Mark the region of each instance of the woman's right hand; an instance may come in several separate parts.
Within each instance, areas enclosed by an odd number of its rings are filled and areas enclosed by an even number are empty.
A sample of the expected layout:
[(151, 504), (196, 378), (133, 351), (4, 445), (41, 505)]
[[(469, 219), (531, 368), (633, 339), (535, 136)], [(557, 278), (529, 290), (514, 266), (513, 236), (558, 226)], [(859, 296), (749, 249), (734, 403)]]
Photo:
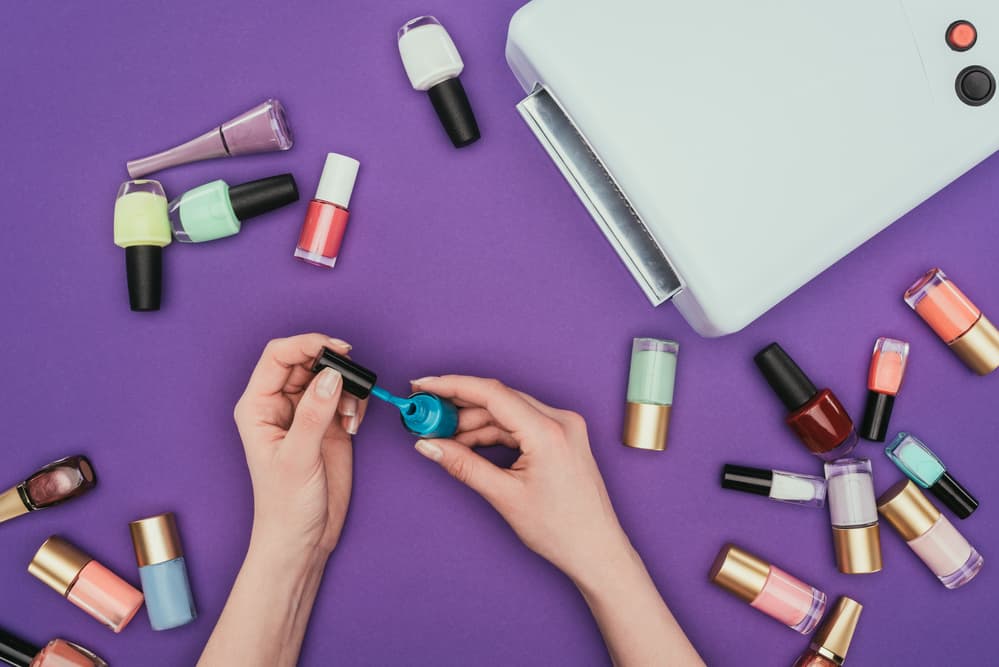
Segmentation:
[[(424, 378), (413, 382), (414, 388), (450, 399), (460, 407), (458, 432), (453, 439), (420, 440), (415, 447), (424, 456), (439, 463), (451, 475), (482, 495), (509, 523), (526, 546), (539, 554), (581, 585), (605, 572), (609, 563), (629, 554), (632, 548), (619, 523), (590, 448), (585, 420), (574, 412), (556, 409), (494, 380), (452, 375)], [(500, 468), (472, 450), (473, 446), (504, 445), (522, 452), (510, 469)]]

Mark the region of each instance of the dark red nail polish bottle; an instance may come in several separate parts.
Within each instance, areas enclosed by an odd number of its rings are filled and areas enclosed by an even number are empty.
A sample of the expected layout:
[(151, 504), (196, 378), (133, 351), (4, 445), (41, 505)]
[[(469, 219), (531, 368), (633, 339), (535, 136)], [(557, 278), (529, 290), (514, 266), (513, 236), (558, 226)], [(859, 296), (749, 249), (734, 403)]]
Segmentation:
[(854, 448), (858, 441), (853, 422), (840, 402), (828, 387), (819, 391), (804, 373), (777, 343), (771, 343), (754, 357), (754, 361), (771, 387), (790, 412), (784, 420), (812, 453), (826, 461), (832, 461), (848, 455)]

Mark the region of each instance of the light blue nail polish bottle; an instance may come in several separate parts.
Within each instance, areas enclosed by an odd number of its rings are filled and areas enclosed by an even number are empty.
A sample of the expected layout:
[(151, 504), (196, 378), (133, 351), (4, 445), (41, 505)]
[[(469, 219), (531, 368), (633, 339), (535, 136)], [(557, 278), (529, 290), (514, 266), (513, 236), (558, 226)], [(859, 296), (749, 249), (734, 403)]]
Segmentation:
[(153, 631), (168, 630), (192, 622), (197, 616), (174, 513), (166, 513), (129, 523), (148, 614)]

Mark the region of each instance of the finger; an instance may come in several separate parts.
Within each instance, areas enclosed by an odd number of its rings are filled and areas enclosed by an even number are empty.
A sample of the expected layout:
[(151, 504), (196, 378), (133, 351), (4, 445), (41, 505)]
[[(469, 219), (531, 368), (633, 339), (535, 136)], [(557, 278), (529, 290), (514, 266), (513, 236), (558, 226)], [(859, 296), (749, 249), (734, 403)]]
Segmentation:
[(491, 414), (483, 408), (477, 408), (472, 407), (461, 409), (459, 412), (457, 432), (462, 432), (475, 430), (493, 424), (493, 418)]
[(415, 385), (420, 389), (431, 392), (445, 398), (464, 400), (489, 411), (494, 417), (496, 424), (517, 436), (522, 433), (547, 431), (550, 427), (550, 420), (522, 398), (518, 393), (496, 380), (465, 376), (450, 375), (418, 380)]
[(519, 446), (512, 434), (496, 426), (493, 425), (457, 434), (453, 439), (468, 447), (472, 447), (502, 445), (514, 449), (519, 449)]
[[(319, 334), (305, 334), (287, 338), (271, 340), (266, 346), (250, 378), (245, 394), (253, 397), (268, 396), (281, 392), (291, 379), (295, 369), (301, 367), (311, 371), (311, 364), (324, 345), (344, 354), (351, 349), (348, 343)], [(305, 377), (296, 374), (296, 378)]]
[(436, 462), (453, 477), (482, 495), (493, 507), (502, 512), (509, 504), (517, 490), (518, 481), (512, 475), (458, 442), (444, 439), (418, 440), (416, 446), (417, 451), (428, 459)]
[(512, 390), (526, 402), (544, 415), (561, 422), (561, 415), (562, 411), (556, 408), (550, 406), (544, 403), (530, 395), (518, 390)]
[(314, 462), (318, 457), (324, 439), (334, 421), (342, 390), (342, 376), (336, 370), (324, 368), (306, 390), (299, 402), (283, 445), (286, 449), (286, 456), (305, 465)]
[(341, 422), (345, 431), (352, 436), (357, 434), (363, 421), (368, 405), (368, 400), (358, 400), (356, 410), (353, 415), (346, 415), (342, 417)]

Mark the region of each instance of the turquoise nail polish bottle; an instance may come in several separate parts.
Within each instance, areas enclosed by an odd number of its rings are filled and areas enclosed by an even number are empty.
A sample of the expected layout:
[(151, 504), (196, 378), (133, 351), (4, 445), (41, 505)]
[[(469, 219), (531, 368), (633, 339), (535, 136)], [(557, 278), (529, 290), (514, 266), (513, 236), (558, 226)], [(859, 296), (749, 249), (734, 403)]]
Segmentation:
[(230, 187), (224, 180), (216, 180), (191, 189), (172, 201), (169, 206), (169, 215), (175, 238), (181, 242), (201, 242), (219, 239), (234, 235), (239, 232), (243, 221), (297, 201), (299, 196), (296, 184), (291, 174), (283, 174)]

